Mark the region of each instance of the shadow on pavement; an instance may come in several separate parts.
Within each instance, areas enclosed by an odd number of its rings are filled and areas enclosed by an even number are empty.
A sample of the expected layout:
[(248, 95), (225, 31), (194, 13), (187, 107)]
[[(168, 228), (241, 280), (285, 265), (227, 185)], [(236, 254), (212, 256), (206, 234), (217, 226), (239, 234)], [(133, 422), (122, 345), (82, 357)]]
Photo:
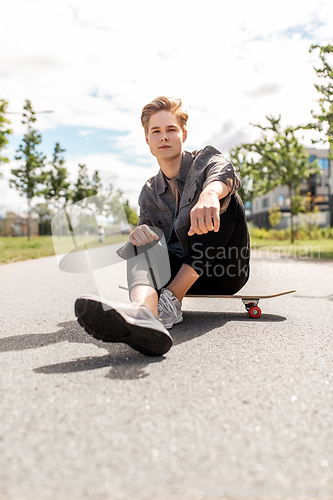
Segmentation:
[(263, 314), (258, 318), (252, 318), (246, 313), (209, 312), (195, 311), (184, 311), (184, 322), (178, 325), (175, 325), (171, 331), (171, 334), (173, 338), (173, 345), (177, 345), (207, 333), (215, 329), (223, 327), (229, 322), (245, 322), (250, 323), (277, 322), (286, 321), (285, 317), (273, 314)]
[[(48, 374), (69, 373), (94, 370), (106, 367), (112, 368), (105, 378), (118, 379), (138, 379), (148, 376), (144, 369), (151, 364), (163, 361), (165, 356), (153, 358), (146, 357), (124, 344), (106, 343), (95, 339), (87, 334), (75, 320), (57, 324), (62, 328), (54, 333), (18, 335), (0, 338), (0, 352), (17, 351), (39, 348), (63, 342), (85, 343), (92, 344), (110, 352), (103, 356), (93, 356), (82, 358), (67, 362), (43, 366), (33, 370), (37, 373)], [(286, 317), (270, 314), (263, 314), (259, 319), (251, 319), (247, 314), (233, 313), (184, 311), (184, 317), (186, 321), (174, 327), (171, 332), (174, 346), (203, 335), (217, 328), (221, 328), (231, 321), (264, 322), (278, 322), (286, 320)]]
[(145, 372), (145, 368), (151, 364), (163, 361), (165, 359), (164, 356), (156, 358), (150, 358), (144, 357), (132, 350), (130, 352), (109, 354), (102, 356), (96, 356), (81, 358), (68, 362), (50, 365), (38, 368), (34, 370), (37, 373), (49, 374), (68, 373), (93, 370), (110, 366), (111, 370), (106, 376), (106, 378), (124, 380), (137, 379), (147, 377), (148, 373)]

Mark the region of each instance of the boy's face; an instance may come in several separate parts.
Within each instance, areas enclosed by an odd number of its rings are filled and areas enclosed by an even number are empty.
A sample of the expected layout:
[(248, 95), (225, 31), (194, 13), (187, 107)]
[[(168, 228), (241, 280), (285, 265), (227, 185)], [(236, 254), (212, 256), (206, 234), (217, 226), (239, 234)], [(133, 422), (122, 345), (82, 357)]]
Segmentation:
[(148, 131), (145, 135), (146, 141), (150, 148), (151, 153), (158, 159), (169, 159), (176, 158), (182, 151), (182, 145), (185, 141), (187, 136), (187, 130), (182, 131), (178, 120), (177, 116), (169, 111), (163, 110), (151, 115), (149, 122)]

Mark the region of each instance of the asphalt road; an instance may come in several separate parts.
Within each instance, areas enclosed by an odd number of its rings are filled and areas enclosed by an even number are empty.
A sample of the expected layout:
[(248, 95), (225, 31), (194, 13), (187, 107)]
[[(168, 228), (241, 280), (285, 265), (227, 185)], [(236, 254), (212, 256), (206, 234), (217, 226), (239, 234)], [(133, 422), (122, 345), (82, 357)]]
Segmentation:
[(109, 297), (128, 302), (127, 291), (119, 290), (118, 285), (126, 285), (123, 264), (92, 274), (70, 274), (59, 271), (54, 257), (0, 266), (0, 365), (1, 369), (0, 406), (0, 500), (7, 500), (129, 500), (183, 500), (224, 497), (235, 498), (306, 498), (310, 497), (333, 498), (333, 409), (332, 398), (333, 376), (333, 262), (317, 262), (311, 258), (293, 259), (257, 254), (252, 257), (252, 275), (243, 292), (271, 293), (296, 288), (296, 294), (261, 301), (262, 317), (251, 320), (239, 300), (202, 299), (188, 298), (184, 301), (184, 322), (171, 330), (175, 345), (164, 357), (148, 358), (122, 344), (106, 344), (90, 338), (76, 322), (73, 309), (74, 300), (83, 293), (109, 293)]

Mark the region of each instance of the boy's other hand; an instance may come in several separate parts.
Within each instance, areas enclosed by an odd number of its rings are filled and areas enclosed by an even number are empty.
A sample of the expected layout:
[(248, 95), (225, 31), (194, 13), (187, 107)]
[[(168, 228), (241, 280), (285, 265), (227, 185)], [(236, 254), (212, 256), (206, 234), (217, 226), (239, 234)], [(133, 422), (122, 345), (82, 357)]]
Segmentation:
[(153, 231), (152, 231), (148, 225), (144, 224), (135, 228), (131, 233), (129, 237), (129, 241), (132, 242), (133, 245), (138, 246), (144, 245), (150, 242), (152, 242), (159, 239), (158, 235)]

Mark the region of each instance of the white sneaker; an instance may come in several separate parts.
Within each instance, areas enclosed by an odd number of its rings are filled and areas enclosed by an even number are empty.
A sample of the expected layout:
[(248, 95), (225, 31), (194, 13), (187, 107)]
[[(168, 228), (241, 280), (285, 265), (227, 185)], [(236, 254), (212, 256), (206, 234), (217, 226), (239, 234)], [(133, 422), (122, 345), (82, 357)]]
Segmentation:
[(160, 295), (159, 299), (158, 306), (159, 319), (166, 329), (171, 329), (174, 324), (177, 324), (183, 321), (183, 317), (181, 309), (181, 303), (173, 293), (172, 291), (166, 288), (163, 288)]
[(105, 300), (93, 295), (85, 295), (76, 300), (75, 307), (75, 313), (79, 323), (85, 330), (89, 334), (95, 338), (107, 342), (118, 342), (125, 343), (141, 353), (150, 356), (160, 356), (166, 353), (172, 347), (172, 339), (165, 327), (147, 307), (143, 305), (133, 304), (126, 304), (110, 300)]

